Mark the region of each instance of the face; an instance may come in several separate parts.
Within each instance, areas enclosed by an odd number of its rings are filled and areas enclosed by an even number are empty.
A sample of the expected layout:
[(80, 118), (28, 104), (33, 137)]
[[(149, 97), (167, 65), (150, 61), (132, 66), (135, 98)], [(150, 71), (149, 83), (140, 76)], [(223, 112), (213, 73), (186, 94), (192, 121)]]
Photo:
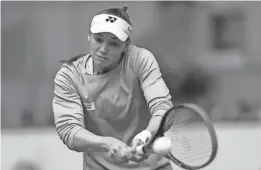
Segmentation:
[(90, 53), (92, 57), (95, 64), (101, 66), (99, 67), (108, 68), (114, 65), (120, 61), (122, 53), (126, 47), (126, 42), (123, 42), (120, 40), (114, 35), (110, 33), (100, 33), (92, 34), (91, 32), (90, 37)]

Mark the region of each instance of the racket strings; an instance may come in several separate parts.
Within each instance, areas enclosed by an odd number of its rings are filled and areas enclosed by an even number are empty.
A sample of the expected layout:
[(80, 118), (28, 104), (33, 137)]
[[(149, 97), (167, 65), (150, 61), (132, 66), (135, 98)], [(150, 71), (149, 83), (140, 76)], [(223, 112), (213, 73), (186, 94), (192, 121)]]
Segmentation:
[(208, 161), (212, 153), (211, 138), (208, 132), (208, 130), (203, 121), (200, 117), (196, 114), (187, 109), (183, 109), (175, 113), (175, 117), (172, 116), (173, 122), (174, 122), (167, 132), (164, 134), (171, 138), (173, 143), (173, 148), (171, 152), (174, 157), (183, 162), (191, 166), (197, 166), (203, 164)]
[(173, 142), (173, 147), (174, 145), (173, 151), (176, 155), (180, 157), (185, 157), (182, 159), (189, 159), (189, 157), (193, 157), (196, 155), (201, 155), (203, 154), (207, 156), (207, 158), (208, 158), (210, 154), (209, 149), (210, 151), (212, 147), (209, 145), (211, 141), (210, 140), (209, 142), (210, 138), (205, 136), (207, 132), (199, 132), (194, 129), (190, 131), (186, 131), (189, 133), (185, 133), (180, 131), (174, 131), (172, 135), (173, 136), (170, 136)]

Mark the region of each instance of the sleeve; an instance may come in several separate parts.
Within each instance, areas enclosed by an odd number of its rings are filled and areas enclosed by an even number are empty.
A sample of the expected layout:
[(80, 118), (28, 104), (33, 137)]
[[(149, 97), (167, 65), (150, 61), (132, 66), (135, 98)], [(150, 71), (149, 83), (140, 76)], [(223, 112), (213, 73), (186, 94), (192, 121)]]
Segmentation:
[(76, 132), (84, 128), (84, 122), (83, 109), (80, 97), (77, 92), (76, 88), (75, 81), (73, 81), (74, 77), (73, 70), (65, 65), (58, 71), (54, 80), (54, 95), (52, 105), (54, 115), (56, 130), (63, 143), (66, 144), (69, 149), (75, 150), (74, 145), (74, 136)]
[(165, 83), (165, 82), (162, 77), (158, 63), (155, 58), (153, 54), (149, 51), (145, 49), (143, 49), (138, 53), (138, 57), (136, 57), (135, 66), (134, 68), (136, 69), (138, 78), (142, 89), (150, 110), (151, 114), (154, 115), (157, 111), (162, 110), (167, 110), (172, 106), (171, 97), (169, 90)]

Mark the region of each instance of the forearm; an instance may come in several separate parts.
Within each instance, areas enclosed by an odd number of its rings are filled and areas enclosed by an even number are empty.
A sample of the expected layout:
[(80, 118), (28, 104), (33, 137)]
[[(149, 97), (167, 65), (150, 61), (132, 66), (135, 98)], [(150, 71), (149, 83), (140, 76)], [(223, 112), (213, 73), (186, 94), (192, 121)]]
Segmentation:
[(77, 123), (72, 123), (72, 120), (62, 121), (61, 120), (56, 123), (56, 130), (64, 144), (71, 150), (79, 152), (106, 152), (107, 150), (107, 146), (105, 142), (107, 141), (107, 137), (105, 137), (99, 136), (89, 131), (84, 128), (84, 125), (80, 125), (80, 123), (76, 124)]
[(146, 130), (149, 130), (151, 132), (152, 136), (156, 136), (155, 135), (159, 127), (164, 114), (167, 111), (165, 110), (158, 110), (151, 118), (146, 128)]
[(163, 116), (166, 112), (167, 110), (173, 106), (171, 99), (171, 94), (170, 96), (169, 91), (162, 78), (159, 78), (155, 83), (148, 86), (144, 89), (144, 94), (148, 103), (150, 111), (152, 115), (152, 116), (148, 125), (146, 129), (152, 132), (152, 137), (156, 133), (161, 121)]
[(106, 143), (106, 137), (100, 136), (97, 135), (85, 129), (80, 129), (75, 135), (73, 140), (74, 142), (74, 147), (76, 151), (81, 152), (106, 152), (108, 151)]
[(161, 124), (161, 122), (163, 118), (163, 116), (166, 111), (162, 109), (163, 110), (159, 110), (155, 112), (151, 118), (146, 128), (134, 137), (134, 142), (137, 138), (139, 140), (137, 141), (142, 141), (144, 144), (145, 142), (145, 144), (150, 142), (150, 140), (154, 138)]

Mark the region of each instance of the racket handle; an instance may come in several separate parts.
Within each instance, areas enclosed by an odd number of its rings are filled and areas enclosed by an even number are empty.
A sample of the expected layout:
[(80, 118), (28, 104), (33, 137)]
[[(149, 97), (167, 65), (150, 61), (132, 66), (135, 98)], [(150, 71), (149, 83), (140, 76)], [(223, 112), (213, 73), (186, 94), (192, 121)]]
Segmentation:
[(150, 147), (150, 145), (139, 145), (141, 146), (137, 146), (136, 151), (137, 153), (141, 155), (149, 153), (152, 153), (152, 151)]
[(141, 146), (137, 146), (136, 151), (139, 155), (145, 154), (144, 147), (144, 145), (139, 145)]

